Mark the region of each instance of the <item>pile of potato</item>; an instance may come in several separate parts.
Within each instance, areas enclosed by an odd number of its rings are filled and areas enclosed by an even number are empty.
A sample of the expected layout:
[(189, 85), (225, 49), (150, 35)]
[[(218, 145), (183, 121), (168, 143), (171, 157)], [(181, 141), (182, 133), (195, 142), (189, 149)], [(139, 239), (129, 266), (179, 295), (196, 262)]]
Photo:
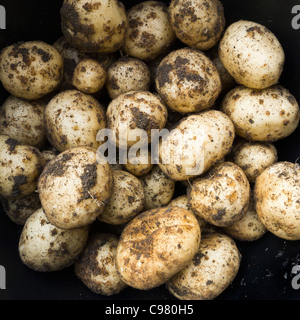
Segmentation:
[[(242, 258), (236, 241), (255, 241), (268, 232), (287, 240), (300, 240), (300, 167), (297, 163), (279, 162), (275, 142), (292, 134), (298, 128), (300, 112), (296, 98), (279, 83), (285, 60), (283, 48), (274, 34), (264, 26), (255, 22), (242, 20), (226, 26), (222, 3), (218, 0), (198, 0), (144, 1), (127, 9), (118, 0), (65, 0), (61, 9), (61, 23), (62, 37), (51, 45), (40, 40), (17, 43), (2, 49), (0, 59), (0, 80), (9, 95), (0, 109), (0, 193), (6, 216), (22, 227), (18, 250), (22, 262), (31, 269), (41, 272), (53, 272), (74, 265), (74, 273), (92, 292), (108, 296), (117, 294), (129, 286), (138, 290), (147, 290), (163, 285), (177, 299), (207, 300), (215, 299), (225, 290), (237, 275)], [(158, 152), (158, 163), (151, 163), (149, 155), (140, 157), (141, 162), (108, 164), (97, 150), (104, 143), (97, 139), (97, 133), (104, 128), (112, 130), (118, 150), (129, 148), (139, 140), (130, 140), (130, 133), (137, 129), (146, 131), (170, 129), (165, 141), (170, 147), (170, 163), (163, 163), (164, 153)], [(181, 141), (178, 132), (185, 132), (189, 142), (185, 147), (184, 161), (177, 163), (174, 154)], [(195, 159), (196, 151), (203, 147), (203, 160)], [(127, 136), (118, 131), (121, 125), (129, 130)], [(202, 140), (197, 139), (197, 132), (203, 132)], [(147, 141), (138, 141), (151, 145), (149, 134)], [(191, 173), (200, 162), (199, 168)]]

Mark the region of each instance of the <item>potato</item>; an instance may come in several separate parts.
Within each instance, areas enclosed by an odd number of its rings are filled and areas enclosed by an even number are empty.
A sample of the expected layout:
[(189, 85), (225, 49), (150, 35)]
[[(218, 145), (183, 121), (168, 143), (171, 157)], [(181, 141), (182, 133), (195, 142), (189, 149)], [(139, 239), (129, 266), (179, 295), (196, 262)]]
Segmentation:
[(18, 225), (24, 225), (28, 218), (37, 210), (41, 207), (39, 196), (38, 192), (33, 192), (33, 193), (23, 197), (15, 198), (2, 198), (1, 201), (4, 211), (11, 221)]
[(165, 206), (170, 202), (174, 194), (175, 190), (175, 181), (166, 176), (163, 172), (159, 167), (160, 166), (155, 165), (150, 172), (140, 178), (144, 188), (145, 196), (145, 209), (152, 209)]
[(0, 134), (9, 135), (13, 139), (17, 140), (21, 144), (30, 145), (39, 148), (43, 147), (46, 141), (46, 137), (44, 119), (44, 112), (46, 105), (46, 101), (27, 101), (10, 95), (5, 100), (0, 110)]
[(259, 219), (270, 232), (279, 237), (288, 240), (300, 240), (300, 235), (299, 215), (300, 213), (300, 187), (299, 183), (300, 173), (300, 167), (298, 163), (293, 163), (286, 161), (280, 161), (268, 167), (257, 177), (254, 190), (256, 202), (256, 209)]
[(183, 113), (197, 112), (212, 107), (219, 95), (222, 89), (220, 76), (213, 62), (205, 54), (198, 50), (191, 48), (182, 48), (173, 51), (163, 58), (157, 69), (155, 81), (156, 90), (170, 109)]
[(180, 271), (166, 283), (166, 287), (171, 294), (180, 300), (212, 300), (218, 297), (221, 293), (225, 291), (235, 278), (239, 270), (241, 259), (241, 255), (233, 239), (226, 235), (218, 232), (212, 232), (202, 236), (199, 249), (193, 258), (192, 262)]
[(151, 78), (150, 77), (150, 71), (146, 63), (145, 64), (142, 60), (130, 57), (122, 57), (109, 66), (107, 70), (107, 75), (106, 88), (110, 98), (114, 99), (119, 95), (131, 91), (136, 90), (149, 91)]
[(45, 159), (39, 150), (33, 146), (23, 145), (20, 144), (15, 140), (6, 135), (0, 135), (0, 160), (1, 164), (0, 177), (0, 196), (7, 198), (26, 196), (32, 193), (36, 190), (38, 178), (44, 167), (45, 163)]
[(113, 176), (114, 182), (112, 194), (110, 199), (103, 211), (98, 217), (98, 220), (110, 224), (122, 224), (126, 223), (143, 210), (145, 201), (145, 194), (143, 186), (141, 181), (136, 177), (130, 173), (123, 170), (113, 170)]
[(235, 126), (236, 134), (248, 140), (263, 142), (274, 142), (284, 138), (293, 133), (299, 124), (300, 113), (298, 103), (293, 95), (285, 88), (279, 85), (260, 90), (255, 90), (242, 86), (238, 86), (227, 93), (222, 102), (221, 110), (230, 117)]
[(127, 286), (121, 279), (118, 273), (115, 265), (116, 253), (118, 242), (118, 237), (113, 234), (105, 233), (95, 233), (90, 236), (87, 244), (74, 264), (75, 275), (94, 293), (109, 296), (117, 294), (127, 287)]
[(19, 241), (19, 255), (22, 262), (27, 266), (35, 271), (42, 272), (51, 272), (61, 270), (68, 267), (73, 264), (83, 249), (87, 241), (89, 231), (88, 227), (77, 228), (73, 230), (62, 230), (52, 225), (47, 218), (42, 208), (40, 208), (28, 218), (22, 230)]
[(4, 88), (12, 95), (29, 100), (35, 100), (47, 95), (57, 89), (61, 82), (63, 77), (63, 59), (61, 55), (53, 46), (41, 41), (29, 41), (25, 42), (20, 42), (6, 47), (1, 51), (0, 60), (0, 80)]
[(55, 158), (55, 157), (60, 153), (55, 150), (51, 149), (45, 149), (47, 150), (42, 150), (41, 152), (44, 157), (45, 161), (48, 162)]
[(93, 94), (99, 92), (104, 86), (106, 82), (107, 74), (106, 70), (104, 68), (101, 63), (94, 59), (88, 58), (79, 61), (74, 70), (72, 82), (75, 88), (87, 94)]
[(199, 225), (194, 215), (189, 211), (179, 207), (162, 207), (143, 212), (137, 216), (126, 225), (121, 235), (117, 249), (116, 260), (116, 266), (122, 280), (131, 287), (143, 290), (147, 290), (158, 286), (164, 283), (171, 277), (189, 263), (198, 250), (201, 236)]
[(193, 181), (190, 189), (188, 189), (188, 199), (191, 210), (197, 215), (198, 215), (211, 224), (216, 226), (223, 227), (228, 226), (239, 220), (244, 216), (249, 205), (250, 197), (250, 185), (248, 180), (242, 169), (233, 163), (229, 162), (224, 162), (217, 165), (213, 168), (205, 175), (199, 177)]
[(166, 107), (158, 95), (148, 91), (136, 91), (132, 91), (119, 95), (109, 103), (106, 114), (108, 127), (112, 132), (114, 137), (112, 137), (118, 148), (125, 149), (131, 147), (138, 142), (143, 145), (151, 142), (151, 130), (154, 129), (159, 130), (163, 129), (166, 123), (168, 112)]
[(122, 49), (126, 55), (146, 61), (152, 60), (161, 54), (167, 51), (174, 41), (176, 37), (168, 17), (167, 7), (166, 4), (161, 1), (144, 1), (130, 8), (127, 12), (128, 22), (129, 26), (126, 33), (124, 45)]
[(273, 33), (264, 26), (258, 23), (252, 21), (240, 20), (229, 25), (219, 43), (219, 55), (223, 64), (229, 73), (233, 76), (237, 83), (255, 89), (263, 89), (278, 83), (280, 77), (283, 70), (285, 59), (285, 53), (279, 41)]
[(229, 226), (223, 228), (224, 231), (232, 238), (239, 241), (254, 241), (260, 239), (267, 231), (266, 227), (262, 223), (259, 219), (256, 210), (255, 203), (255, 199), (251, 191), (251, 195), (248, 209), (242, 218)]
[(124, 164), (124, 169), (129, 172), (138, 177), (145, 175), (151, 171), (154, 165), (153, 161), (152, 163), (151, 152), (149, 151), (141, 154), (140, 150), (138, 150), (136, 154), (136, 158), (131, 159), (131, 158), (127, 156), (127, 158)]
[(233, 152), (233, 162), (242, 168), (248, 179), (251, 183), (255, 182), (258, 175), (265, 169), (269, 166), (276, 162), (278, 158), (277, 154), (277, 150), (274, 144), (270, 143), (256, 142), (246, 142), (240, 144)]
[(97, 162), (98, 157), (96, 149), (84, 146), (71, 148), (61, 153), (55, 158), (47, 163), (39, 178), (38, 185), (38, 189), (42, 206), (50, 223), (62, 229), (71, 229), (91, 224), (103, 210), (111, 197), (113, 185), (113, 178), (112, 171), (109, 164), (101, 164)]
[(167, 176), (176, 181), (181, 181), (191, 179), (207, 171), (216, 163), (222, 159), (229, 152), (235, 137), (235, 130), (232, 121), (223, 113), (217, 110), (207, 110), (200, 113), (186, 116), (174, 127), (161, 143), (157, 152), (159, 156), (159, 160), (158, 164), (161, 169)]
[(117, 51), (122, 47), (128, 25), (125, 7), (122, 3), (116, 0), (105, 1), (91, 0), (88, 2), (85, 0), (64, 0), (63, 4), (60, 11), (61, 15), (61, 26), (62, 32), (68, 42), (74, 47), (83, 52), (102, 53), (108, 53)]
[(96, 137), (99, 130), (106, 128), (106, 117), (104, 107), (93, 97), (77, 90), (68, 90), (57, 93), (50, 101), (47, 105), (45, 111), (45, 115), (46, 131), (47, 137), (52, 146), (61, 152), (73, 147), (82, 146), (88, 146), (97, 149), (101, 144)]
[(182, 0), (172, 0), (168, 9), (172, 26), (178, 39), (188, 46), (194, 48), (201, 50), (207, 50), (215, 46), (221, 37), (225, 27), (225, 19), (223, 5), (219, 0), (192, 0), (188, 1)]

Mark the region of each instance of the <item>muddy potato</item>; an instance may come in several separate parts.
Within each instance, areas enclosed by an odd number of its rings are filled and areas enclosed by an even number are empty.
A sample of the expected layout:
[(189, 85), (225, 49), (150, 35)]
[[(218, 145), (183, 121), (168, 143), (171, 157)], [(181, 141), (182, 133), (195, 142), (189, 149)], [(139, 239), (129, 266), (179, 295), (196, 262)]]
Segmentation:
[(148, 91), (131, 91), (126, 93), (125, 93), (118, 96), (109, 103), (106, 114), (108, 127), (113, 133), (112, 140), (116, 143), (117, 147), (125, 149), (131, 147), (137, 143), (144, 145), (151, 142), (152, 135), (150, 130), (155, 129), (160, 130), (164, 128), (167, 120), (168, 112), (166, 107), (158, 95)]
[(81, 146), (89, 146), (97, 149), (101, 143), (97, 139), (97, 134), (99, 130), (106, 128), (106, 117), (104, 107), (93, 97), (78, 90), (66, 90), (55, 95), (46, 106), (45, 113), (46, 133), (49, 141), (56, 149), (62, 152), (72, 147)]
[(173, 51), (163, 58), (157, 69), (155, 81), (156, 90), (170, 109), (183, 113), (197, 112), (212, 107), (219, 95), (222, 89), (220, 76), (216, 67), (211, 60), (201, 51), (191, 48), (182, 48)]
[(224, 157), (229, 152), (235, 137), (235, 130), (232, 121), (223, 113), (217, 110), (207, 110), (201, 113), (189, 115), (182, 119), (170, 132), (159, 146), (158, 154), (159, 160), (158, 165), (165, 174), (173, 180), (180, 181), (191, 179), (205, 172)]
[(263, 89), (271, 86), (277, 84), (282, 72), (285, 60), (285, 53), (277, 37), (269, 30), (264, 26), (258, 23), (250, 21), (241, 20), (231, 24), (226, 30), (219, 44), (219, 53), (221, 61), (229, 73), (233, 76), (237, 83), (255, 89)]
[(142, 152), (142, 154), (140, 148), (133, 157), (127, 155), (127, 157), (124, 156), (125, 159), (124, 164), (124, 169), (129, 172), (138, 177), (145, 175), (151, 171), (154, 165), (153, 160), (152, 162), (151, 152), (150, 150), (146, 150), (149, 152)]
[(75, 88), (87, 94), (93, 94), (99, 92), (104, 86), (106, 82), (107, 74), (106, 70), (104, 68), (101, 63), (94, 59), (88, 58), (90, 59), (84, 59), (78, 62), (74, 70), (72, 82)]
[(131, 220), (135, 216), (143, 210), (145, 201), (145, 194), (143, 186), (139, 178), (126, 171), (122, 170), (113, 170), (113, 180), (114, 178), (113, 190), (109, 201), (105, 207), (103, 211), (98, 217), (99, 221), (101, 221), (110, 224), (124, 224)]
[(29, 145), (39, 148), (43, 147), (46, 141), (44, 118), (44, 112), (46, 105), (46, 101), (26, 101), (11, 95), (6, 98), (0, 110), (0, 134), (8, 135), (22, 144)]
[(44, 157), (45, 161), (48, 162), (55, 158), (59, 153), (58, 151), (50, 149), (45, 149), (47, 150), (42, 150), (41, 152)]
[(42, 208), (40, 208), (28, 218), (22, 230), (19, 241), (19, 255), (22, 262), (31, 269), (41, 272), (51, 272), (61, 270), (68, 267), (73, 264), (83, 249), (87, 241), (89, 230), (87, 226), (70, 230), (62, 230), (51, 224), (47, 218)]
[(246, 142), (240, 144), (233, 152), (233, 162), (243, 169), (249, 181), (249, 182), (253, 183), (259, 174), (265, 169), (269, 166), (276, 162), (278, 157), (277, 154), (277, 150), (274, 144), (270, 143), (254, 142), (250, 142), (246, 141)]
[(26, 42), (20, 42), (4, 48), (1, 52), (0, 59), (0, 80), (7, 91), (12, 95), (29, 100), (33, 100), (41, 98), (49, 94), (59, 87), (63, 77), (63, 59), (60, 53), (53, 46), (41, 41), (30, 41)]
[(209, 171), (206, 175), (199, 177), (192, 182), (192, 185), (188, 191), (189, 204), (192, 211), (211, 224), (216, 226), (223, 227), (228, 226), (239, 220), (244, 216), (249, 205), (250, 197), (250, 185), (248, 180), (242, 169), (233, 163), (229, 162), (224, 162), (217, 165)]
[(262, 223), (259, 219), (256, 210), (255, 203), (255, 199), (252, 192), (251, 195), (248, 209), (242, 218), (238, 221), (229, 226), (223, 228), (224, 231), (232, 238), (236, 240), (243, 241), (254, 241), (260, 239), (267, 231), (266, 227)]
[(254, 190), (256, 202), (256, 209), (259, 219), (270, 232), (279, 237), (288, 240), (300, 240), (300, 235), (299, 215), (300, 213), (300, 187), (299, 183), (300, 175), (300, 167), (298, 163), (293, 163), (285, 161), (281, 161), (272, 165), (267, 168), (257, 177)]
[(116, 253), (119, 238), (113, 234), (94, 233), (90, 237), (85, 247), (76, 261), (75, 260), (74, 267), (75, 275), (92, 291), (98, 294), (109, 296), (117, 294), (127, 287), (127, 286), (121, 279), (118, 273), (115, 265)]
[(177, 38), (190, 47), (202, 50), (207, 50), (215, 46), (221, 37), (225, 27), (225, 19), (223, 5), (219, 0), (192, 0), (190, 1), (180, 0), (171, 1), (168, 9), (171, 23)]
[(128, 25), (125, 7), (122, 3), (116, 0), (105, 0), (107, 1), (92, 0), (88, 2), (85, 0), (65, 0), (60, 10), (61, 16), (61, 26), (62, 32), (68, 42), (74, 47), (83, 52), (100, 53), (108, 53), (117, 51), (122, 47), (125, 37), (126, 30)]
[(242, 86), (238, 86), (227, 93), (222, 102), (221, 110), (230, 117), (235, 126), (236, 134), (248, 140), (264, 142), (273, 142), (286, 137), (293, 133), (299, 124), (300, 113), (298, 103), (293, 95), (285, 88), (279, 85), (260, 90), (255, 90)]
[(71, 229), (91, 224), (103, 210), (110, 198), (112, 193), (113, 181), (112, 171), (109, 164), (100, 164), (97, 160), (101, 155), (97, 154), (97, 150), (89, 147), (73, 147), (61, 153), (55, 158), (47, 163), (38, 181), (38, 189), (42, 206), (48, 219), (54, 225), (62, 229)]
[(189, 263), (198, 250), (201, 236), (199, 225), (194, 215), (189, 211), (179, 207), (162, 207), (143, 212), (137, 216), (126, 225), (121, 235), (117, 249), (116, 260), (116, 265), (122, 280), (128, 285), (137, 289), (146, 290), (156, 287), (164, 283), (171, 277)]
[(111, 99), (115, 99), (118, 95), (135, 90), (139, 90), (148, 91), (150, 88), (150, 71), (146, 63), (145, 64), (142, 60), (131, 57), (122, 57), (112, 64), (107, 70), (107, 75), (106, 88)]
[(221, 293), (225, 291), (235, 278), (239, 270), (241, 259), (241, 255), (233, 239), (223, 233), (213, 232), (202, 235), (200, 246), (191, 263), (190, 263), (173, 277), (166, 282), (166, 286), (171, 294), (180, 300), (212, 300), (218, 297)]
[(39, 195), (36, 191), (31, 194), (23, 197), (13, 198), (2, 198), (1, 201), (4, 211), (11, 221), (12, 221), (18, 225), (24, 225), (27, 219), (37, 210), (41, 207)]
[(26, 196), (32, 193), (36, 190), (39, 176), (42, 171), (45, 164), (45, 159), (39, 150), (33, 146), (23, 145), (20, 144), (15, 140), (6, 135), (0, 135), (0, 159), (1, 163), (0, 178), (0, 195), (6, 198)]
[(175, 190), (175, 181), (166, 176), (163, 172), (159, 167), (160, 166), (155, 165), (150, 172), (140, 178), (144, 188), (145, 196), (145, 209), (152, 209), (161, 207), (166, 206), (170, 202), (173, 197)]
[(123, 49), (125, 54), (145, 61), (153, 60), (158, 56), (168, 50), (175, 40), (175, 34), (168, 17), (167, 7), (162, 1), (144, 1), (130, 8), (127, 12), (128, 22), (129, 26), (125, 38)]

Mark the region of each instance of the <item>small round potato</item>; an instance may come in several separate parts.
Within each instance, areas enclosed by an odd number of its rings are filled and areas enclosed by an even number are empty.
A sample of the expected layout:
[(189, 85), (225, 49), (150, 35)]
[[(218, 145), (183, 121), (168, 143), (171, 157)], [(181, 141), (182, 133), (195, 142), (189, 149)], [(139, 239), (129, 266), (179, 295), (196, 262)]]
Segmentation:
[(239, 220), (244, 216), (249, 205), (251, 191), (249, 182), (242, 169), (233, 163), (229, 162), (224, 162), (217, 165), (204, 176), (198, 177), (192, 182), (192, 186), (188, 190), (188, 196), (190, 208), (195, 214), (200, 216), (206, 221), (213, 225), (221, 227), (228, 226)]
[(1, 51), (0, 60), (0, 80), (7, 91), (12, 95), (29, 100), (39, 99), (49, 94), (58, 88), (63, 78), (63, 59), (60, 53), (52, 46), (42, 41), (29, 41), (27, 42), (22, 42), (6, 47)]
[(155, 165), (150, 172), (140, 178), (144, 187), (145, 197), (145, 209), (147, 210), (162, 207), (167, 205), (171, 200), (174, 194), (175, 190), (175, 181), (166, 176), (163, 171), (158, 167), (160, 166)]
[(279, 237), (288, 240), (300, 240), (300, 226), (299, 222), (300, 216), (300, 187), (299, 183), (300, 179), (300, 167), (298, 163), (295, 164), (287, 161), (281, 161), (272, 165), (267, 168), (257, 177), (254, 190), (256, 202), (256, 210), (260, 220), (270, 232)]
[(42, 208), (40, 208), (28, 218), (23, 228), (19, 241), (19, 254), (23, 263), (33, 270), (41, 272), (51, 272), (61, 270), (70, 266), (76, 260), (86, 244), (88, 237), (89, 231), (88, 227), (83, 227), (72, 230), (62, 230), (52, 225), (47, 218)]
[(212, 300), (218, 297), (232, 282), (238, 273), (241, 261), (241, 255), (233, 239), (226, 235), (217, 232), (213, 232), (202, 235), (200, 246), (198, 251), (193, 258), (192, 262), (180, 271), (165, 284), (170, 293), (180, 300)]
[(101, 164), (97, 162), (99, 156), (96, 149), (88, 147), (73, 147), (61, 153), (55, 158), (47, 163), (38, 181), (38, 189), (42, 206), (49, 221), (54, 225), (62, 229), (70, 229), (80, 227), (92, 223), (103, 210), (111, 197), (113, 185), (113, 175), (109, 163)]
[(200, 113), (187, 116), (180, 121), (167, 135), (161, 143), (157, 152), (159, 157), (159, 161), (158, 165), (167, 176), (176, 181), (181, 181), (191, 179), (205, 172), (224, 157), (229, 152), (235, 137), (235, 132), (233, 123), (225, 114), (217, 110), (207, 110)]
[(87, 94), (94, 94), (100, 91), (104, 86), (106, 82), (107, 74), (106, 70), (104, 68), (101, 63), (94, 59), (88, 58), (79, 61), (74, 70), (72, 83), (76, 89)]
[(249, 182), (253, 183), (261, 172), (269, 166), (276, 162), (278, 157), (276, 148), (273, 143), (251, 142), (246, 141), (240, 144), (233, 152), (233, 162), (243, 169), (249, 181)]
[(233, 76), (237, 83), (255, 89), (263, 89), (271, 86), (277, 84), (283, 70), (285, 59), (285, 53), (280, 43), (274, 34), (264, 26), (258, 23), (250, 21), (241, 20), (231, 24), (226, 30), (219, 44), (219, 53), (221, 61), (229, 73)]
[(126, 171), (122, 170), (113, 170), (113, 174), (114, 182), (112, 194), (110, 199), (103, 211), (98, 217), (99, 221), (101, 221), (110, 224), (122, 224), (126, 223), (139, 213), (144, 209), (145, 198), (145, 194), (144, 189), (142, 183), (139, 178)]
[(112, 130), (113, 134), (112, 138), (115, 142), (118, 148), (123, 148), (125, 149), (132, 146), (138, 142), (143, 145), (150, 143), (152, 138), (151, 131), (153, 129), (162, 130), (167, 122), (168, 113), (167, 108), (157, 94), (147, 91), (131, 91), (120, 95), (113, 99), (108, 106), (106, 114), (107, 117), (108, 129)]
[(7, 198), (26, 196), (33, 193), (36, 190), (38, 179), (46, 163), (44, 157), (38, 149), (32, 146), (22, 145), (15, 140), (6, 135), (0, 135), (0, 157), (1, 161), (0, 180), (0, 195)]
[(133, 158), (127, 156), (127, 159), (124, 164), (124, 168), (129, 172), (138, 177), (145, 175), (151, 171), (154, 165), (153, 161), (152, 163), (151, 153), (150, 151), (141, 153), (138, 149), (137, 152), (134, 158), (132, 159)]
[(175, 111), (183, 113), (197, 112), (212, 107), (221, 92), (221, 81), (220, 76), (214, 64), (205, 54), (198, 50), (191, 48), (182, 48), (173, 51), (163, 58), (157, 69), (155, 83), (156, 89), (168, 107)]
[(238, 86), (227, 93), (222, 102), (221, 111), (228, 115), (235, 125), (236, 134), (248, 140), (264, 142), (273, 142), (286, 137), (293, 133), (299, 124), (300, 114), (299, 106), (294, 96), (285, 88), (279, 85), (260, 90), (255, 90), (242, 86)]
[(43, 147), (46, 141), (46, 133), (44, 121), (44, 113), (46, 105), (46, 101), (27, 101), (10, 95), (4, 102), (0, 110), (0, 134), (9, 135), (13, 139), (17, 140), (21, 144), (30, 145), (39, 148)]
[(146, 61), (153, 60), (162, 53), (166, 52), (173, 43), (176, 37), (168, 17), (167, 7), (166, 4), (161, 1), (144, 1), (130, 8), (127, 12), (128, 22), (129, 26), (125, 38), (123, 49), (125, 54)]
[(23, 197), (15, 198), (2, 198), (1, 201), (4, 211), (11, 221), (12, 221), (18, 225), (24, 225), (28, 218), (36, 211), (41, 207), (41, 203), (39, 197), (39, 195), (36, 191), (31, 194)]
[(151, 78), (150, 77), (150, 71), (146, 63), (145, 64), (142, 60), (130, 57), (122, 57), (112, 64), (107, 70), (107, 78), (106, 87), (110, 98), (114, 99), (119, 95), (131, 91), (136, 90), (149, 91)]
[(75, 275), (92, 291), (97, 294), (108, 296), (117, 294), (127, 287), (127, 286), (121, 279), (118, 273), (115, 265), (116, 253), (118, 242), (118, 237), (113, 234), (94, 233), (90, 237), (85, 247), (76, 261), (75, 260), (74, 267)]
[(125, 7), (122, 3), (116, 0), (107, 0), (103, 1), (95, 0), (91, 0), (88, 2), (85, 0), (64, 0), (62, 7), (60, 11), (61, 15), (61, 26), (62, 32), (68, 42), (74, 47), (83, 52), (109, 53), (117, 51), (122, 47), (128, 25)]
[(171, 277), (189, 263), (198, 250), (201, 237), (200, 228), (198, 222), (193, 214), (189, 211), (179, 207), (164, 207), (146, 211), (138, 215), (126, 225), (121, 235), (117, 249), (116, 260), (116, 265), (122, 280), (131, 287), (143, 290), (147, 290), (158, 286), (164, 283)]
[(190, 47), (202, 50), (207, 50), (215, 46), (221, 37), (225, 27), (225, 19), (223, 5), (219, 0), (192, 0), (188, 1), (184, 0), (172, 0), (168, 9), (172, 26), (178, 39)]
[(100, 146), (100, 142), (96, 140), (98, 131), (106, 127), (106, 117), (104, 107), (93, 97), (78, 90), (68, 90), (60, 92), (53, 97), (47, 105), (45, 111), (46, 134), (49, 141), (56, 149), (62, 152), (72, 147), (81, 146), (88, 146), (96, 149)]

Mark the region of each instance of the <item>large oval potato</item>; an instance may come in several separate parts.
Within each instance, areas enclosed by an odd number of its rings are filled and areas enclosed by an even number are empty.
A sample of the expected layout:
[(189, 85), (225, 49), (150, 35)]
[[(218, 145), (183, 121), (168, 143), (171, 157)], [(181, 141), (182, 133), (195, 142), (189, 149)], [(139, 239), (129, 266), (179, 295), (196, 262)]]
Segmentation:
[(234, 124), (236, 129), (236, 134), (248, 140), (266, 142), (273, 142), (286, 137), (293, 133), (299, 124), (300, 112), (298, 103), (293, 95), (285, 88), (279, 85), (260, 90), (255, 90), (242, 86), (238, 86), (228, 92), (222, 102), (221, 110), (230, 117)]
[(130, 286), (138, 289), (145, 290), (153, 288), (161, 285), (190, 262), (197, 251), (199, 246), (201, 235), (199, 224), (193, 213), (185, 209), (177, 207), (164, 207), (146, 211), (140, 214), (128, 223), (125, 227), (121, 235), (117, 249), (116, 264), (117, 268), (122, 280)]

